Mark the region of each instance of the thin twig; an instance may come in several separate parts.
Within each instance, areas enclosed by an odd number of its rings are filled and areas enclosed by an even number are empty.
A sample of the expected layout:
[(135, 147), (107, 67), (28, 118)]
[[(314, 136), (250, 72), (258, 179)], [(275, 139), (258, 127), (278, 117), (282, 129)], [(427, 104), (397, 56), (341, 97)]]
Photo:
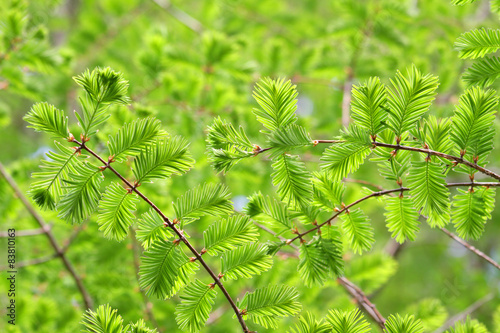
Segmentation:
[(203, 25), (197, 20), (188, 14), (172, 4), (169, 0), (151, 0), (155, 3), (169, 14), (191, 30), (197, 33), (203, 32)]
[(84, 286), (81, 277), (76, 272), (73, 266), (59, 245), (48, 225), (38, 213), (28, 200), (20, 189), (15, 181), (5, 169), (2, 163), (0, 163), (0, 172), (6, 180), (15, 193), (17, 197), (21, 200), (28, 211), (37, 222), (42, 229), (46, 230), (45, 234), (55, 252), (56, 256), (60, 257), (66, 269), (70, 274), (74, 280), (82, 296), (84, 302), (87, 309), (92, 308), (92, 299)]
[(461, 238), (452, 233), (446, 229), (444, 228), (439, 229), (454, 240), (459, 243), (470, 251), (488, 262), (495, 267), (500, 270), (500, 265), (494, 260), (483, 252), (479, 250)]
[[(33, 265), (41, 264), (52, 260), (58, 257), (57, 253), (53, 253), (53, 254), (38, 258), (25, 260), (20, 262), (16, 263), (16, 268), (20, 268)], [(4, 271), (8, 270), (8, 266), (2, 266), (1, 268), (0, 266), (0, 271)]]
[(92, 150), (86, 146), (85, 142), (80, 143), (77, 139), (72, 139), (72, 141), (80, 146), (80, 149), (84, 149), (100, 161), (104, 166), (115, 174), (125, 184), (160, 215), (166, 225), (172, 229), (179, 238), (193, 254), (198, 262), (199, 261), (206, 271), (211, 276), (215, 283), (220, 289), (233, 309), (242, 328), (245, 333), (250, 333), (249, 329), (248, 329), (241, 313), (219, 278), (208, 265), (197, 250), (193, 246), (184, 235), (183, 230), (177, 228), (173, 222), (149, 199), (132, 184), (126, 179), (115, 169), (107, 162)]
[(346, 278), (344, 277), (340, 277), (336, 280), (356, 299), (359, 307), (360, 307), (375, 320), (379, 327), (383, 330), (385, 329), (385, 319), (380, 313), (377, 309), (375, 305), (371, 302), (363, 291), (358, 287)]
[(450, 160), (454, 161), (472, 168), (486, 175), (496, 179), (500, 181), (500, 175), (492, 171), (473, 163), (466, 160), (461, 157), (451, 155), (429, 149), (398, 145), (383, 143), (375, 141), (371, 143), (375, 146), (395, 149), (395, 151), (400, 150), (406, 150), (415, 152), (419, 152), (444, 158)]
[(475, 311), (483, 305), (490, 301), (494, 298), (494, 294), (490, 293), (478, 300), (463, 311), (457, 314), (446, 321), (441, 327), (434, 331), (434, 333), (441, 333), (445, 331), (450, 327), (452, 326), (458, 321), (465, 319), (467, 316)]

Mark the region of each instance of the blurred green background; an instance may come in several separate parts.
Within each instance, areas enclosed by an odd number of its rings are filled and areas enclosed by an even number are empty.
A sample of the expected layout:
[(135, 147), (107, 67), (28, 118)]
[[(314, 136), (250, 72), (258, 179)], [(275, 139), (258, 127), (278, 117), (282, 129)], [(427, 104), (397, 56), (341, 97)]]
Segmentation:
[[(255, 104), (251, 96), (254, 83), (262, 76), (289, 77), (299, 88), (299, 122), (307, 127), (314, 139), (332, 139), (342, 126), (342, 102), (350, 95), (350, 85), (378, 75), (384, 82), (413, 63), (424, 73), (429, 72), (440, 77), (439, 95), (430, 112), (439, 116), (450, 116), (464, 86), (459, 76), (469, 64), (459, 59), (453, 48), (454, 40), (462, 33), (476, 27), (498, 27), (498, 17), (490, 13), (488, 1), (478, 1), (471, 6), (455, 7), (446, 0), (303, 0), (299, 1), (199, 0), (172, 1), (160, 0), (49, 0), (0, 1), (0, 159), (25, 194), (29, 188), (30, 177), (47, 151), (53, 147), (51, 138), (27, 128), (22, 118), (34, 102), (46, 101), (66, 111), (72, 123), (73, 133), (78, 133), (73, 110), (77, 109), (78, 88), (71, 78), (88, 68), (107, 66), (122, 72), (130, 82), (131, 106), (111, 108), (112, 118), (90, 143), (99, 151), (109, 136), (125, 122), (150, 115), (158, 117), (168, 132), (185, 136), (191, 143), (191, 150), (197, 162), (196, 167), (185, 177), (144, 185), (144, 192), (168, 213), (172, 213), (172, 201), (189, 188), (205, 181), (225, 182), (232, 191), (236, 209), (241, 210), (247, 196), (258, 190), (272, 195), (269, 162), (258, 158), (241, 163), (225, 176), (215, 174), (205, 155), (205, 130), (216, 115), (244, 127), (252, 141), (265, 146), (259, 133), (260, 127), (251, 111)], [(424, 223), (416, 241), (405, 245), (394, 259), (386, 255), (392, 247), (383, 214), (383, 202), (372, 200), (361, 204), (376, 229), (376, 247), (367, 255), (346, 254), (346, 276), (366, 290), (383, 315), (413, 313), (431, 308), (424, 300), (432, 298), (436, 307), (426, 316), (430, 332), (447, 318), (462, 312), (475, 302), (498, 292), (500, 274), (439, 231), (432, 230)], [(120, 243), (103, 238), (93, 217), (80, 226), (67, 225), (53, 212), (41, 212), (61, 245), (72, 239), (66, 252), (96, 305), (108, 303), (123, 316), (126, 322), (144, 318), (152, 326), (151, 310), (161, 332), (177, 332), (173, 310), (180, 300), (145, 300), (139, 290), (134, 263), (137, 252), (130, 238)], [(6, 325), (5, 306), (1, 310), (0, 332), (75, 332), (81, 329), (79, 322), (85, 307), (75, 284), (58, 257), (46, 262), (19, 268), (17, 283), (17, 326)], [(332, 280), (322, 288), (305, 288), (296, 273), (297, 259), (277, 256), (273, 270), (250, 280), (227, 283), (229, 292), (237, 298), (259, 286), (282, 283), (298, 287), (304, 308), (322, 317), (332, 308), (348, 309), (356, 306), (346, 292)], [(37, 224), (5, 181), (0, 178), (0, 229), (37, 229)], [(54, 251), (44, 235), (17, 237), (17, 264), (50, 255)], [(239, 327), (224, 299), (219, 294), (214, 313), (203, 332), (235, 332)], [(472, 244), (500, 261), (498, 208), (481, 240)], [(493, 331), (500, 332), (492, 316), (500, 300), (493, 298), (471, 313)], [(369, 181), (389, 188), (372, 164), (367, 163), (351, 178)], [(195, 243), (201, 249), (201, 233), (212, 220), (207, 218), (189, 227)], [(322, 147), (302, 154), (310, 170), (316, 170)], [(348, 183), (347, 201), (351, 202), (361, 196), (362, 184)], [(2, 305), (7, 303), (7, 281), (2, 270), (0, 301)], [(494, 152), (490, 158), (494, 170), (498, 169), (500, 153)], [(287, 318), (279, 331), (284, 332), (297, 319)], [(0, 247), (6, 250), (6, 238), (1, 238)], [(271, 331), (252, 325), (259, 332)], [(139, 214), (148, 208), (139, 204)], [(0, 264), (5, 269), (6, 254)]]

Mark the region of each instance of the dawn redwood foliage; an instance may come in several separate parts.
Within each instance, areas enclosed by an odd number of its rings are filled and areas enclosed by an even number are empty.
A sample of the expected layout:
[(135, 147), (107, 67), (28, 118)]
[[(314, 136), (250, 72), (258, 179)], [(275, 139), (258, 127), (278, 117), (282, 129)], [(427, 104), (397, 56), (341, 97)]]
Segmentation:
[[(287, 328), (288, 332), (328, 332), (361, 333), (370, 332), (370, 326), (360, 309), (348, 311), (330, 309), (324, 319), (302, 309), (298, 289), (287, 285), (268, 285), (248, 292), (238, 301), (224, 288), (234, 280), (251, 278), (272, 269), (274, 256), (287, 246), (299, 249), (297, 272), (305, 286), (320, 286), (334, 278), (356, 299), (360, 308), (386, 332), (420, 333), (427, 329), (422, 320), (414, 315), (394, 314), (385, 319), (359, 288), (344, 277), (344, 244), (355, 253), (362, 254), (371, 249), (375, 240), (375, 231), (369, 216), (356, 205), (373, 197), (384, 201), (387, 230), (398, 243), (416, 240), (422, 216), (429, 225), (459, 239), (479, 239), (494, 208), (497, 182), (477, 182), (477, 173), (500, 181), (500, 175), (489, 168), (488, 156), (493, 149), (494, 128), (498, 99), (497, 93), (489, 87), (500, 74), (500, 62), (497, 57), (483, 58), (500, 48), (500, 31), (481, 29), (465, 33), (455, 42), (462, 58), (480, 58), (463, 76), (470, 86), (461, 94), (451, 118), (438, 118), (430, 113), (439, 83), (437, 76), (422, 72), (414, 65), (396, 73), (392, 79), (374, 77), (352, 88), (351, 123), (332, 139), (313, 138), (307, 128), (301, 125), (296, 114), (298, 92), (290, 80), (263, 78), (256, 84), (253, 95), (258, 105), (253, 112), (262, 126), (262, 137), (255, 141), (248, 137), (243, 126), (234, 125), (218, 116), (207, 129), (207, 152), (216, 172), (230, 173), (240, 161), (265, 156), (271, 161), (271, 181), (276, 189), (276, 197), (248, 192), (249, 200), (243, 212), (235, 212), (229, 188), (222, 184), (204, 183), (187, 191), (173, 203), (173, 216), (167, 216), (139, 187), (144, 183), (186, 174), (195, 165), (187, 139), (164, 131), (159, 120), (149, 117), (127, 123), (104, 143), (96, 142), (96, 132), (107, 123), (109, 106), (129, 104), (128, 83), (122, 74), (109, 68), (95, 68), (73, 78), (83, 91), (79, 100), (81, 112), (75, 114), (82, 132), (70, 134), (67, 114), (48, 103), (36, 103), (24, 118), (36, 131), (45, 132), (58, 139), (55, 143), (57, 151), (48, 153), (49, 160), (42, 161), (42, 171), (35, 173), (29, 194), (42, 209), (56, 210), (60, 218), (72, 223), (81, 223), (96, 211), (99, 227), (105, 237), (118, 241), (126, 239), (132, 226), (138, 227), (135, 236), (144, 249), (140, 264), (140, 286), (148, 296), (167, 300), (178, 293), (181, 300), (174, 313), (180, 330), (199, 332), (208, 320), (218, 294), (222, 294), (243, 332), (253, 332), (255, 325), (280, 330), (280, 318), (300, 315), (295, 327)], [(108, 304), (86, 311), (83, 317), (85, 332), (157, 332), (142, 320), (129, 324)], [(362, 199), (345, 203), (346, 177), (359, 169), (363, 163), (373, 163), (382, 177), (395, 185), (389, 189), (366, 190)], [(324, 148), (318, 167), (314, 170), (295, 153)], [(483, 332), (484, 326), (476, 320), (458, 323), (450, 332)], [(201, 235), (190, 235), (190, 225), (205, 215), (214, 220)], [(276, 239), (265, 244), (260, 242), (262, 229), (270, 232)], [(447, 181), (449, 173), (458, 173), (465, 179), (458, 184)], [(149, 205), (149, 211), (138, 217), (134, 214), (138, 205)], [(106, 188), (102, 187), (104, 176), (115, 178)], [(443, 229), (451, 223), (460, 238)], [(426, 308), (439, 313), (439, 306), (429, 303)], [(474, 1), (454, 1), (458, 6)], [(453, 197), (450, 188), (458, 188)], [(477, 251), (485, 260), (492, 259)]]

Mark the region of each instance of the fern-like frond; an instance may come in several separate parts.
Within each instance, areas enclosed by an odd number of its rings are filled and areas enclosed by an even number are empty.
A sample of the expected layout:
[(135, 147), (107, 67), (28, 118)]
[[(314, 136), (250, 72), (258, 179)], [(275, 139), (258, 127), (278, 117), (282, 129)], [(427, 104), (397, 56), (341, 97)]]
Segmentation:
[(190, 262), (188, 257), (171, 241), (164, 239), (158, 239), (142, 254), (139, 274), (140, 276), (139, 283), (141, 288), (146, 291), (147, 296), (153, 295), (161, 299), (173, 296), (185, 283), (189, 281), (189, 275), (193, 273), (198, 267), (197, 262)]
[(176, 307), (175, 316), (176, 314), (176, 321), (180, 328), (185, 331), (194, 333), (199, 331), (205, 324), (208, 319), (217, 295), (216, 291), (209, 285), (204, 283), (197, 279), (195, 279), (192, 283), (188, 285), (180, 296), (181, 304)]
[(229, 123), (217, 116), (213, 121), (212, 125), (208, 126), (207, 131), (207, 139), (208, 147), (218, 149), (227, 149), (231, 147), (237, 147), (251, 151), (254, 147), (248, 138), (244, 130), (241, 126), (236, 130), (231, 123)]
[(133, 213), (136, 209), (136, 205), (139, 200), (135, 193), (130, 193), (119, 184), (113, 183), (108, 186), (99, 204), (99, 213), (97, 223), (100, 225), (99, 230), (104, 232), (105, 237), (121, 241), (128, 235), (129, 228), (132, 224), (135, 217)]
[(394, 197), (386, 198), (385, 202), (386, 218), (386, 224), (391, 235), (398, 243), (402, 244), (407, 240), (414, 241), (416, 237), (416, 234), (419, 230), (419, 220), (418, 222), (419, 215), (413, 206), (411, 199), (407, 197), (399, 197)]
[(137, 155), (148, 145), (154, 142), (154, 141), (161, 133), (161, 122), (155, 118), (149, 117), (148, 118), (138, 119), (135, 120), (130, 123), (124, 125), (114, 136), (109, 135), (108, 147), (110, 154), (115, 160), (120, 162), (125, 160), (127, 156), (133, 156)]
[(275, 131), (285, 127), (295, 122), (297, 118), (295, 112), (297, 108), (297, 95), (296, 86), (292, 84), (290, 80), (280, 79), (275, 80), (268, 78), (262, 78), (256, 85), (253, 95), (260, 107), (254, 109), (254, 113), (256, 116), (258, 121), (262, 123), (265, 127), (271, 131)]
[(319, 239), (322, 252), (326, 262), (331, 274), (331, 276), (336, 277), (342, 276), (344, 273), (343, 246), (338, 226), (334, 225), (330, 225), (322, 228), (322, 234)]
[(371, 143), (367, 132), (361, 128), (351, 124), (350, 126), (342, 131), (342, 137), (346, 141), (334, 144), (325, 150), (321, 158), (322, 163), (321, 166), (322, 169), (331, 173), (332, 180), (339, 181), (350, 173), (354, 172), (363, 164), (365, 159), (370, 154)]
[(292, 316), (301, 311), (301, 305), (298, 301), (299, 294), (295, 288), (293, 287), (281, 285), (277, 285), (258, 289), (251, 293), (246, 293), (241, 302), (238, 302), (238, 308), (244, 309), (244, 313), (250, 317), (254, 322), (267, 328), (277, 328), (279, 317), (283, 317)]
[(239, 247), (231, 251), (228, 251), (223, 254), (221, 258), (221, 271), (225, 278), (234, 279), (236, 280), (240, 278), (250, 278), (254, 275), (258, 275), (270, 269), (273, 264), (273, 260), (271, 256), (267, 255), (267, 248), (257, 243), (250, 243)]
[(450, 139), (450, 134), (452, 123), (451, 118), (442, 118), (438, 119), (437, 117), (431, 115), (425, 119), (424, 126), (425, 138), (425, 142), (431, 150), (437, 151), (448, 154), (451, 153), (453, 147), (453, 143)]
[(394, 315), (390, 315), (387, 319), (384, 332), (391, 333), (399, 333), (403, 332), (408, 333), (422, 333), (424, 330), (423, 326), (420, 320), (415, 318), (413, 315), (407, 315), (403, 317), (398, 314)]
[(101, 305), (97, 308), (95, 312), (90, 309), (87, 310), (83, 316), (82, 324), (84, 325), (85, 329), (83, 332), (90, 333), (124, 333), (123, 319), (118, 313), (116, 309), (112, 309), (109, 304), (105, 305)]
[(325, 172), (315, 172), (312, 179), (313, 185), (313, 203), (320, 208), (329, 211), (333, 211), (337, 205), (341, 205), (343, 196), (345, 192), (345, 185), (343, 182), (334, 180), (334, 178), (330, 172), (323, 171)]
[(429, 74), (423, 75), (413, 64), (407, 71), (407, 77), (398, 71), (392, 83), (393, 89), (388, 90), (388, 103), (389, 109), (388, 126), (395, 134), (397, 138), (401, 138), (402, 134), (406, 131), (412, 129), (419, 120), (427, 111), (431, 105), (434, 99), (438, 85), (438, 78)]
[(456, 322), (454, 327), (452, 327), (444, 333), (488, 333), (488, 329), (481, 323), (477, 320), (475, 319), (471, 319), (468, 315), (464, 323), (464, 321), (460, 321)]
[(268, 196), (264, 197), (260, 192), (249, 197), (249, 201), (244, 211), (248, 216), (256, 220), (261, 221), (269, 225), (269, 227), (276, 231), (278, 235), (293, 228), (292, 220), (296, 215), (287, 209), (286, 205)]
[(75, 166), (79, 163), (77, 155), (74, 150), (63, 146), (63, 145), (56, 141), (56, 146), (60, 152), (60, 154), (50, 151), (47, 154), (47, 159), (42, 160), (40, 167), (43, 171), (33, 173), (31, 178), (40, 179), (32, 183), (30, 189), (29, 194), (33, 199), (37, 205), (44, 209), (48, 209), (53, 210), (62, 195), (67, 192), (63, 186), (63, 180), (69, 178), (69, 173), (76, 173)]
[(138, 183), (155, 179), (162, 179), (171, 177), (173, 175), (180, 175), (186, 172), (193, 167), (194, 161), (188, 151), (188, 144), (186, 140), (178, 136), (173, 138), (168, 137), (157, 139), (155, 143), (147, 146), (134, 160), (134, 166), (133, 170), (135, 178)]
[(300, 249), (299, 263), (297, 269), (304, 284), (309, 287), (323, 285), (328, 275), (329, 270), (327, 264), (326, 259), (322, 251), (321, 244), (317, 238), (309, 243), (305, 243), (301, 244)]
[(366, 320), (360, 310), (356, 308), (350, 311), (343, 311), (336, 309), (330, 310), (326, 318), (327, 322), (332, 326), (332, 332), (337, 333), (367, 333), (371, 331), (369, 323)]
[(152, 329), (148, 327), (147, 327), (146, 323), (143, 319), (139, 319), (136, 323), (131, 323), (129, 326), (129, 330), (131, 331), (125, 331), (128, 333), (158, 333), (157, 329)]
[(307, 311), (299, 317), (299, 321), (294, 328), (286, 333), (331, 333), (331, 326), (323, 320), (316, 320), (314, 315), (311, 312)]
[(459, 193), (453, 199), (452, 220), (457, 231), (460, 237), (467, 238), (479, 239), (484, 231), (486, 221), (491, 218), (491, 213), (495, 206), (495, 197), (496, 191), (492, 188), (477, 188), (473, 191), (469, 190), (467, 191), (458, 189)]
[(289, 152), (295, 149), (305, 147), (312, 147), (314, 144), (309, 134), (305, 128), (296, 124), (291, 124), (286, 127), (278, 129), (272, 132), (269, 136), (269, 142), (271, 147), (274, 147), (271, 151), (271, 156), (274, 157), (284, 153)]
[(73, 223), (81, 223), (93, 213), (97, 208), (101, 196), (100, 185), (103, 180), (102, 172), (99, 168), (88, 163), (75, 164), (75, 172), (69, 172), (70, 179), (64, 179), (64, 187), (68, 192), (62, 196), (57, 206), (59, 213), (58, 217)]
[(428, 222), (432, 227), (437, 226), (442, 227), (448, 223), (450, 214), (449, 191), (446, 186), (445, 177), (441, 165), (431, 162), (412, 162), (412, 166), (408, 178), (411, 198), (415, 208), (421, 210), (421, 214), (429, 216)]
[(493, 123), (496, 116), (496, 108), (498, 104), (498, 98), (494, 90), (484, 90), (478, 87), (473, 87), (460, 96), (459, 104), (456, 106), (452, 122), (451, 139), (456, 145), (458, 152), (462, 155), (467, 154), (468, 157), (482, 157), (488, 154), (492, 149), (492, 142), (494, 134)]
[(500, 47), (500, 30), (497, 30), (481, 28), (481, 29), (472, 30), (464, 33), (457, 39), (454, 45), (456, 50), (459, 51), (459, 57), (463, 59), (471, 58), (472, 59), (484, 57), (486, 54), (496, 52)]
[(231, 124), (224, 121), (218, 116), (208, 128), (207, 139), (207, 153), (216, 171), (221, 172), (226, 172), (242, 159), (249, 157), (254, 156), (253, 151), (254, 147), (248, 138), (241, 125), (237, 131)]
[(387, 117), (386, 105), (387, 99), (387, 95), (385, 86), (380, 81), (379, 77), (373, 77), (360, 86), (353, 86), (352, 91), (352, 100), (351, 104), (352, 118), (355, 124), (367, 130), (373, 139), (385, 126), (385, 121)]
[(312, 197), (312, 186), (309, 172), (307, 170), (304, 163), (296, 156), (292, 156), (283, 154), (277, 157), (272, 164), (274, 171), (272, 175), (273, 181), (273, 185), (277, 187), (277, 191), (283, 201), (288, 203), (293, 208), (299, 208), (310, 204)]
[(492, 85), (500, 76), (500, 57), (492, 57), (490, 58), (486, 58), (480, 59), (474, 62), (463, 74), (462, 79), (470, 86), (476, 85), (484, 88)]
[(128, 86), (128, 81), (124, 79), (122, 73), (113, 71), (110, 67), (102, 68), (98, 67), (91, 71), (87, 69), (85, 72), (80, 75), (73, 78), (77, 84), (81, 86), (85, 90), (89, 97), (97, 103), (109, 104), (110, 103), (128, 104), (130, 100), (127, 96)]
[(361, 252), (370, 250), (374, 241), (374, 236), (373, 227), (371, 226), (369, 218), (358, 208), (358, 209), (344, 213), (340, 217), (343, 222), (342, 227), (349, 241), (350, 246), (356, 254)]
[(233, 207), (231, 202), (229, 189), (224, 184), (205, 183), (184, 193), (174, 204), (174, 208), (176, 219), (185, 225), (196, 220), (205, 215), (218, 216), (230, 215), (233, 211)]
[(68, 118), (61, 109), (60, 111), (54, 106), (45, 102), (39, 103), (33, 105), (30, 110), (22, 119), (32, 125), (27, 127), (35, 129), (38, 132), (44, 132), (60, 138), (69, 138), (68, 122)]
[(142, 246), (146, 250), (156, 241), (162, 239), (170, 239), (172, 235), (168, 228), (165, 227), (163, 219), (159, 216), (157, 212), (151, 209), (149, 211), (143, 214), (141, 218), (138, 222), (138, 228), (136, 232), (136, 237), (138, 241), (140, 241)]
[[(407, 174), (410, 167), (412, 152), (405, 150), (399, 150), (394, 157), (392, 153), (393, 149), (378, 147), (374, 151), (376, 156), (370, 159), (370, 161), (379, 162), (377, 165), (380, 173), (386, 179), (397, 182), (402, 181), (405, 175)], [(377, 141), (385, 143), (393, 143), (395, 140), (395, 133), (389, 130), (384, 130), (378, 137)], [(401, 143), (404, 144), (407, 134), (403, 134)]]
[(236, 215), (218, 221), (209, 226), (207, 230), (204, 231), (204, 239), (205, 249), (209, 255), (216, 255), (219, 253), (234, 249), (239, 246), (252, 242), (257, 242), (259, 234), (257, 229), (246, 215)]

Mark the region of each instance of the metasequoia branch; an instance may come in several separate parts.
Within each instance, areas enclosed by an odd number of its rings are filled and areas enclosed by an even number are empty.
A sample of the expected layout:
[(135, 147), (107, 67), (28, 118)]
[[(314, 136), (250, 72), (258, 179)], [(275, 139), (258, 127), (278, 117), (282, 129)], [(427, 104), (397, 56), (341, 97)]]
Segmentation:
[(396, 153), (398, 149), (399, 150), (405, 150), (424, 153), (430, 155), (441, 157), (467, 166), (472, 168), (482, 173), (498, 180), (500, 180), (500, 175), (492, 171), (480, 166), (476, 164), (463, 159), (463, 157), (459, 157), (428, 149), (422, 148), (418, 148), (407, 146), (398, 145), (382, 143), (375, 141), (372, 142), (374, 146), (390, 148), (394, 149)]
[[(403, 187), (395, 189), (378, 191), (370, 194), (357, 200), (341, 209), (326, 221), (302, 233), (300, 233), (294, 238), (287, 240), (287, 244), (291, 244), (294, 240), (301, 239), (305, 235), (317, 231), (322, 227), (332, 222), (336, 218), (350, 208), (368, 199), (399, 192), (408, 191), (410, 188)], [(496, 261), (464, 240), (444, 228), (440, 228), (440, 230), (475, 254), (489, 263), (496, 268), (500, 270), (500, 265)], [(478, 182), (472, 182), (468, 183), (450, 183), (446, 185), (447, 187), (468, 186), (500, 186), (500, 183)]]
[(125, 178), (115, 169), (110, 165), (111, 163), (104, 160), (95, 152), (86, 146), (85, 142), (80, 142), (74, 138), (72, 141), (80, 146), (80, 149), (84, 149), (96, 158), (108, 169), (114, 173), (126, 185), (158, 213), (168, 227), (170, 227), (179, 238), (193, 254), (212, 278), (216, 284), (220, 289), (233, 309), (242, 328), (244, 333), (248, 333), (250, 332), (240, 312), (235, 303), (225, 288), (220, 279), (212, 270), (203, 259), (201, 254), (197, 251), (184, 235), (183, 230), (177, 228), (173, 222), (150, 200), (131, 183)]
[[(66, 269), (70, 274), (74, 280), (82, 296), (84, 302), (87, 309), (92, 307), (92, 300), (89, 294), (85, 288), (80, 277), (76, 272), (73, 266), (65, 254), (64, 249), (59, 246), (56, 239), (53, 234), (50, 227), (37, 212), (19, 188), (15, 181), (5, 169), (1, 162), (0, 165), (0, 172), (6, 180), (17, 196), (22, 202), (28, 211), (33, 217), (39, 225), (42, 230), (44, 230), (47, 237), (55, 253), (53, 257), (60, 257)], [(50, 260), (52, 256), (46, 258), (42, 258), (38, 260), (31, 261), (30, 264), (41, 263)]]

